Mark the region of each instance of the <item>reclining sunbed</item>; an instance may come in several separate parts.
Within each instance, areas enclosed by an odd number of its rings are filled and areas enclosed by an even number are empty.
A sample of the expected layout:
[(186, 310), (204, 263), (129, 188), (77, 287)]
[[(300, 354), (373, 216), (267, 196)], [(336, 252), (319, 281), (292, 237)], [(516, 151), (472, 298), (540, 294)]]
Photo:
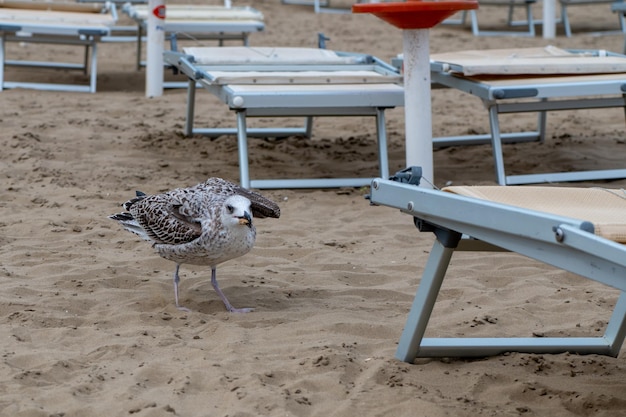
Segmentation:
[(359, 3), (374, 2), (378, 2), (378, 0), (356, 0), (352, 2), (346, 1), (345, 0), (343, 5), (337, 5), (340, 7), (331, 7), (331, 0), (281, 0), (281, 3), (285, 4), (300, 5), (309, 6), (313, 6), (315, 13), (350, 13), (351, 11), (350, 7), (351, 3)]
[[(433, 139), (434, 146), (446, 146), (488, 142), (492, 144), (496, 179), (499, 184), (506, 185), (551, 182), (597, 180), (626, 178), (626, 163), (616, 169), (516, 175), (506, 175), (502, 146), (504, 142), (544, 141), (545, 135), (547, 112), (554, 111), (619, 107), (626, 109), (624, 94), (626, 90), (626, 56), (604, 51), (571, 51), (549, 46), (544, 48), (531, 48), (453, 52), (431, 55), (431, 79), (434, 87), (440, 86), (456, 89), (479, 98), (487, 109), (491, 132), (487, 135), (457, 136)], [(533, 112), (538, 113), (537, 131), (528, 132), (501, 133), (499, 114)]]
[[(201, 40), (218, 40), (221, 46), (225, 40), (240, 40), (244, 45), (248, 45), (250, 33), (263, 31), (265, 27), (263, 14), (254, 8), (248, 7), (234, 7), (211, 5), (175, 5), (166, 5), (166, 17), (164, 25), (165, 36)], [(136, 21), (138, 26), (137, 35), (137, 66), (141, 68), (141, 53), (142, 37), (146, 30), (149, 10), (147, 5), (127, 3), (122, 7), (123, 11)]]
[[(108, 35), (117, 18), (115, 7), (110, 7), (94, 4), (63, 3), (12, 0), (0, 3), (0, 89), (21, 87), (48, 90), (61, 90), (87, 92), (95, 92), (97, 76), (97, 44), (101, 38)], [(77, 45), (85, 48), (84, 62), (79, 64), (59, 62), (23, 61), (7, 59), (6, 42), (20, 42), (71, 45)], [(24, 82), (5, 81), (5, 66), (42, 67), (83, 70), (86, 74), (90, 71), (89, 85)], [(91, 49), (91, 59), (88, 58)]]
[[(465, 25), (468, 14), (470, 17), (472, 32), (474, 36), (522, 36), (535, 37), (535, 24), (532, 7), (536, 2), (536, 0), (480, 0), (480, 10), (465, 10), (458, 13), (459, 17), (446, 19), (443, 24), (452, 24)], [(526, 31), (512, 30), (480, 30), (478, 14), (487, 6), (498, 6), (508, 8), (507, 27), (512, 28), (523, 26), (527, 28)], [(514, 20), (515, 8), (525, 8), (525, 20)]]
[[(392, 207), (414, 217), (414, 223), (421, 232), (433, 232), (436, 238), (427, 262), (396, 352), (396, 358), (410, 363), (417, 357), (472, 357), (489, 356), (511, 351), (531, 353), (563, 353), (618, 355), (626, 334), (626, 191), (620, 189), (523, 186), (517, 187), (489, 186), (458, 186), (435, 190), (420, 185), (421, 173), (420, 168), (413, 167), (394, 175), (391, 180), (377, 179), (372, 182), (370, 199), (372, 204)], [(494, 251), (510, 251), (615, 288), (619, 294), (611, 316), (602, 336), (577, 337), (564, 336), (541, 335), (533, 337), (529, 328), (528, 337), (423, 337), (453, 253), (458, 250), (483, 251), (485, 256)]]
[[(266, 188), (318, 188), (368, 185), (372, 177), (353, 178), (281, 179), (251, 180), (248, 167), (248, 136), (283, 137), (293, 135), (311, 136), (311, 116), (376, 116), (380, 175), (388, 176), (386, 133), (384, 110), (404, 105), (404, 93), (399, 73), (391, 66), (369, 55), (334, 52), (329, 50), (308, 48), (238, 47), (206, 47), (202, 48), (186, 48), (182, 53), (166, 52), (164, 60), (189, 78), (185, 135), (199, 134), (214, 136), (236, 133), (238, 140), (240, 180), (243, 187)], [(195, 96), (197, 84), (214, 95), (236, 113), (237, 127), (224, 129), (208, 128), (194, 128)], [(295, 117), (307, 117), (304, 128), (248, 129), (246, 125), (246, 117)]]

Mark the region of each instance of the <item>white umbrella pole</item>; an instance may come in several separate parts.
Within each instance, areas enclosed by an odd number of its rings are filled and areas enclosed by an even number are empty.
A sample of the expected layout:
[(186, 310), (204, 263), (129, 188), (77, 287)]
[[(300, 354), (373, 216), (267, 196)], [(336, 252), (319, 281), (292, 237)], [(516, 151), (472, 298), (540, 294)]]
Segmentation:
[(556, 0), (544, 0), (543, 5), (543, 12), (542, 16), (543, 22), (543, 39), (554, 39), (556, 34)]
[(430, 184), (434, 182), (431, 104), (431, 85), (429, 47), (429, 29), (404, 29), (403, 34), (404, 85), (405, 95), (405, 108), (406, 166), (418, 166), (422, 168), (422, 176), (429, 181), (421, 181), (420, 186), (432, 188)]
[(164, 0), (149, 0), (148, 4), (150, 12), (148, 17), (147, 36), (147, 51), (146, 74), (146, 98), (162, 96), (163, 92), (164, 62), (163, 64), (165, 8)]

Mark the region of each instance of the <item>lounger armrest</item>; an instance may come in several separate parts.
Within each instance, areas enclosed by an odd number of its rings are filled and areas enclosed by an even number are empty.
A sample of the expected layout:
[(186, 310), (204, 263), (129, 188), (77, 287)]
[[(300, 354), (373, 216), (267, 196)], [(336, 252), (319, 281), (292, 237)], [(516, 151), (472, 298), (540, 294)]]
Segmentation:
[(22, 26), (18, 25), (4, 24), (0, 24), (0, 32), (7, 32), (14, 33), (18, 32), (22, 30)]
[(173, 51), (164, 51), (164, 59), (165, 63), (171, 65), (184, 74), (188, 77), (196, 81), (207, 78), (207, 73), (203, 71), (197, 69), (195, 65), (195, 58), (191, 55)]
[[(593, 235), (593, 230), (590, 234), (587, 230), (583, 230), (566, 224), (558, 226), (555, 230), (555, 234), (559, 242), (564, 245), (574, 248), (579, 249), (597, 256), (618, 261), (624, 259), (624, 245), (619, 243), (609, 241), (601, 237)], [(597, 241), (595, 245), (589, 242)], [(603, 243), (599, 244), (600, 240)]]
[(110, 34), (110, 30), (106, 29), (82, 29), (78, 30), (79, 35), (92, 36), (106, 36)]
[[(398, 208), (403, 212), (440, 227), (455, 230), (461, 230), (473, 237), (483, 240), (490, 240), (482, 238), (490, 235), (491, 230), (497, 233), (507, 229), (511, 235), (552, 243), (557, 242), (555, 227), (561, 225), (570, 225), (588, 234), (589, 222), (582, 220), (574, 219), (493, 202), (444, 192), (382, 179), (377, 179), (372, 182), (371, 199), (373, 204)], [(498, 242), (490, 242), (507, 249)], [(533, 224), (532, 230), (526, 225)]]

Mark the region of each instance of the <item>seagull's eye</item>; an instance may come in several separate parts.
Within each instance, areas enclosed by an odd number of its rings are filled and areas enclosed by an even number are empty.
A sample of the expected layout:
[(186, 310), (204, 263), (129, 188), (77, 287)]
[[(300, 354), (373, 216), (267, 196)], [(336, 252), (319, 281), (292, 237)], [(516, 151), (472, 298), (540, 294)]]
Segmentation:
[(227, 205), (226, 208), (229, 214), (232, 214), (234, 211), (234, 207), (231, 205)]

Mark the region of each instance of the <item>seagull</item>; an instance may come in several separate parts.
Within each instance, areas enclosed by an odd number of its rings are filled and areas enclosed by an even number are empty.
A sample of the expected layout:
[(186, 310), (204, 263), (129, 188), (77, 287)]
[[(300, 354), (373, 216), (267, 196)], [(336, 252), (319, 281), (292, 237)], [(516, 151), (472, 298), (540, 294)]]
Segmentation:
[(176, 306), (179, 310), (191, 311), (179, 304), (179, 268), (183, 264), (207, 265), (211, 267), (211, 284), (229, 312), (242, 313), (251, 312), (253, 308), (234, 308), (219, 287), (216, 276), (216, 265), (248, 253), (255, 244), (256, 230), (252, 218), (280, 218), (280, 209), (277, 204), (256, 192), (248, 190), (224, 179), (213, 177), (204, 182), (188, 188), (178, 188), (161, 194), (149, 195), (136, 191), (136, 197), (122, 204), (126, 211), (108, 217), (117, 221), (127, 230), (150, 242), (160, 256), (176, 263), (173, 281)]

